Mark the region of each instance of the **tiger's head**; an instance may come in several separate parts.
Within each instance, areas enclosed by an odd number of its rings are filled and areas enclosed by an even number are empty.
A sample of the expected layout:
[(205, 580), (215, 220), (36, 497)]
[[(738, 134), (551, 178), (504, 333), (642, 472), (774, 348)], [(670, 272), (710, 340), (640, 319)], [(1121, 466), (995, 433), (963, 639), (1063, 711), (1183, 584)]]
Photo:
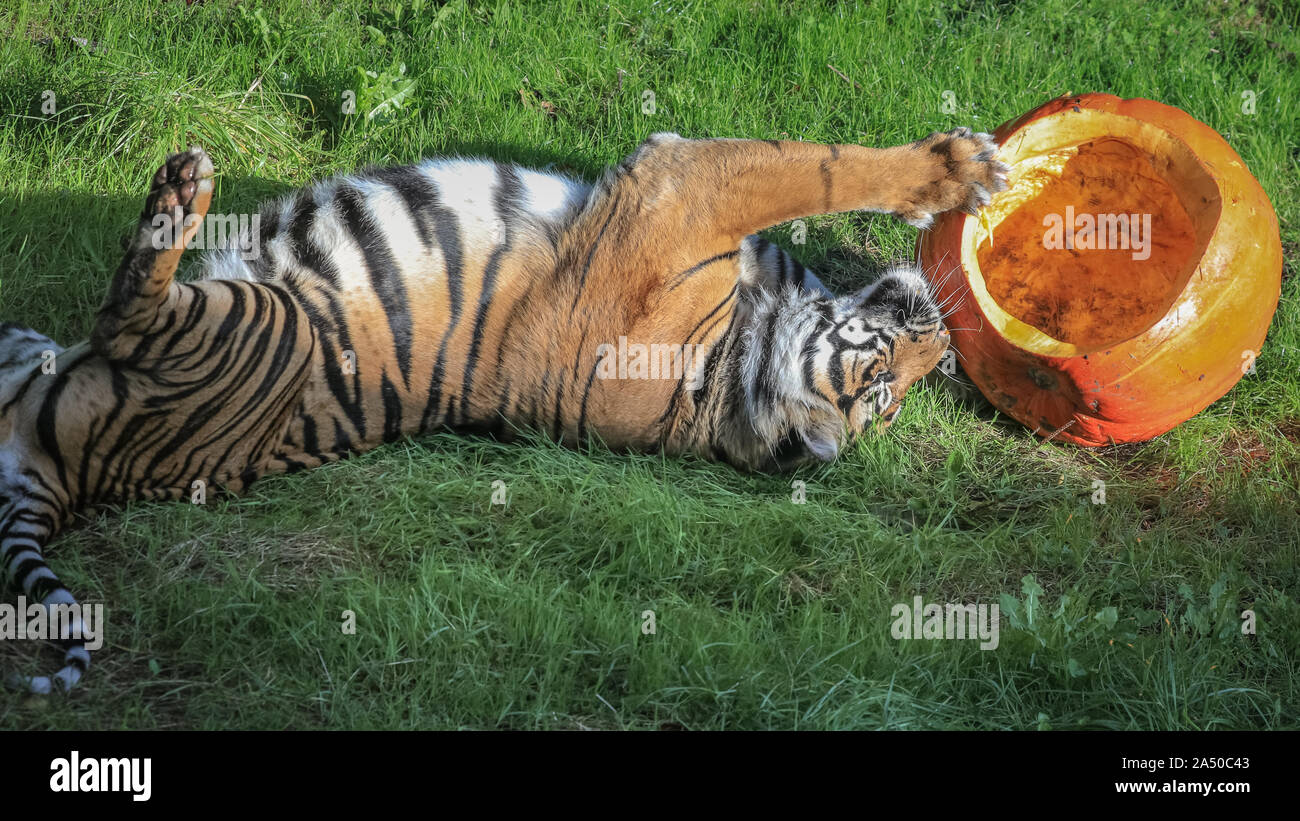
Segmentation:
[(810, 304), (817, 314), (813, 322), (786, 325), (792, 333), (798, 326), (802, 347), (796, 360), (801, 373), (788, 372), (782, 377), (784, 401), (777, 400), (784, 421), (770, 449), (765, 469), (786, 470), (804, 463), (835, 460), (841, 447), (872, 428), (883, 429), (892, 423), (910, 387), (938, 365), (949, 345), (950, 336), (924, 278), (914, 266), (894, 266), (872, 284), (852, 294), (837, 298), (827, 296)]

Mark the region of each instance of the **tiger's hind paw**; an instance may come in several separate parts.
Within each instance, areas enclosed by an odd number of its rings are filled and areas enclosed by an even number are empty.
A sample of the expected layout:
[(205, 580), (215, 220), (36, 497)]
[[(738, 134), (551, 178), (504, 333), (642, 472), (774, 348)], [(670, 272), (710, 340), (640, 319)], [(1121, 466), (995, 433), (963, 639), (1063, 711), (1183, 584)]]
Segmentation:
[[(151, 237), (161, 237), (165, 240), (156, 250), (172, 249), (179, 250), (193, 237), (210, 204), (213, 188), (213, 165), (207, 154), (200, 147), (192, 147), (188, 150), (171, 155), (153, 176), (151, 190), (146, 202), (142, 222), (148, 222)], [(156, 230), (165, 227), (166, 220), (157, 220), (158, 215), (168, 215), (172, 224), (170, 233)]]

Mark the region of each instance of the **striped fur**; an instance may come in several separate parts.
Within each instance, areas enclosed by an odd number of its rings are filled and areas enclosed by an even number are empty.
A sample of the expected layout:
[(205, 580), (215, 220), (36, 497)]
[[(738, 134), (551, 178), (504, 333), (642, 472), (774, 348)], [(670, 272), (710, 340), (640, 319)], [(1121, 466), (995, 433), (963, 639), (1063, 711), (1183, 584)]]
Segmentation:
[[(7, 575), (27, 596), (53, 605), (74, 599), (43, 560), (42, 549), (77, 508), (107, 501), (185, 497), (199, 482), (236, 491), (264, 473), (312, 467), (399, 437), (445, 427), (503, 436), (531, 427), (571, 445), (597, 438), (613, 448), (695, 454), (762, 471), (833, 458), (848, 438), (893, 419), (909, 386), (938, 363), (949, 338), (919, 273), (899, 267), (854, 294), (835, 297), (804, 266), (754, 232), (803, 215), (858, 209), (891, 212), (917, 225), (952, 207), (973, 211), (1006, 183), (990, 138), (963, 129), (891, 149), (655, 136), (595, 184), (485, 160), (446, 159), (368, 171), (315, 184), (262, 209), (255, 258), (232, 249), (208, 252), (188, 282), (173, 277), (185, 244), (199, 228), (196, 220), (174, 244), (158, 249), (150, 221), (157, 213), (203, 218), (212, 196), (211, 161), (198, 149), (173, 156), (155, 177), (134, 242), (113, 280), (89, 341), (64, 350), (27, 329), (0, 325), (0, 553)], [(695, 370), (662, 379), (619, 373), (610, 352), (622, 343), (693, 350)], [(84, 646), (69, 640), (62, 671), (21, 681), (35, 691), (70, 688), (90, 662)]]

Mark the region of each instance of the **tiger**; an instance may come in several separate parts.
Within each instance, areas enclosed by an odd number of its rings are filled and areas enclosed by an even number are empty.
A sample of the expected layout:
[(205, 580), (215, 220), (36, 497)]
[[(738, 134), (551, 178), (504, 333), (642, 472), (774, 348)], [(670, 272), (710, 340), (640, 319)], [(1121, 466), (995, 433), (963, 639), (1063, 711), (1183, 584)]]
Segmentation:
[[(377, 167), (311, 184), (260, 207), (256, 230), (203, 253), (190, 277), (176, 277), (182, 254), (198, 234), (213, 197), (214, 163), (198, 146), (169, 156), (154, 176), (138, 223), (86, 340), (66, 350), (29, 328), (0, 325), (0, 559), (11, 586), (52, 610), (77, 602), (43, 558), (45, 547), (78, 509), (108, 503), (181, 498), (200, 484), (237, 493), (262, 475), (312, 468), (402, 438), (443, 428), (507, 438), (531, 429), (566, 445), (696, 456), (753, 471), (780, 471), (830, 461), (857, 436), (892, 423), (909, 388), (939, 363), (950, 335), (920, 269), (899, 263), (853, 293), (835, 295), (808, 269), (758, 232), (802, 217), (849, 211), (887, 212), (920, 229), (948, 209), (975, 213), (1007, 184), (993, 137), (962, 128), (886, 149), (785, 140), (687, 139), (672, 133), (655, 133), (595, 182), (485, 159), (436, 158), (401, 167)], [(64, 664), (53, 676), (12, 676), (10, 683), (36, 693), (70, 690), (89, 668), (90, 656), (75, 622), (59, 636)], [(656, 379), (615, 360), (627, 350), (670, 352)]]

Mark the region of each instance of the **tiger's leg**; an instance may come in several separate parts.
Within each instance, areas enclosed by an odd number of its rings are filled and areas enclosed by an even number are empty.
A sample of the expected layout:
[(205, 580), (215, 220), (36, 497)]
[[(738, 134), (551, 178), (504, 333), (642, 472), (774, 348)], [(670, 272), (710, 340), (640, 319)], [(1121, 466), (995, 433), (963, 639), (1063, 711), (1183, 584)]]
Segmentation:
[[(85, 626), (77, 612), (77, 601), (43, 559), (43, 548), (58, 530), (64, 519), (63, 505), (40, 480), (40, 466), (18, 461), (10, 448), (0, 448), (0, 565), (4, 577), (31, 604), (39, 603), (45, 606), (50, 616), (49, 629), (53, 631), (66, 624), (68, 633), (48, 636), (64, 650), (63, 667), (52, 676), (27, 676), (12, 674), (6, 677), (6, 685), (39, 694), (48, 693), (57, 687), (65, 692), (77, 683), (89, 667), (90, 655), (85, 643), (87, 637)], [(17, 617), (27, 619), (26, 612), (20, 612)]]
[[(75, 600), (44, 561), (42, 549), (62, 521), (63, 500), (41, 484), (42, 465), (36, 464), (9, 427), (14, 421), (0, 416), (0, 580), (6, 580), (32, 603), (40, 602), (53, 612), (58, 606), (75, 604)], [(0, 323), (0, 392), (6, 380), (23, 381), (48, 357), (63, 352), (62, 347), (39, 333), (11, 323)], [(37, 693), (49, 692), (55, 685), (66, 690), (78, 681), (89, 665), (89, 654), (83, 642), (69, 639), (60, 641), (64, 651), (64, 667), (53, 676), (8, 676), (6, 684)]]
[[(1006, 185), (1007, 167), (993, 158), (997, 147), (990, 136), (962, 128), (905, 145), (882, 149), (851, 145), (828, 145), (793, 141), (687, 140), (673, 134), (655, 134), (622, 163), (610, 181), (600, 205), (584, 214), (597, 241), (584, 264), (590, 276), (579, 280), (580, 295), (597, 304), (627, 291), (626, 276), (648, 277), (670, 292), (698, 275), (735, 276), (739, 243), (747, 236), (780, 223), (810, 215), (860, 210), (890, 213), (920, 228), (930, 225), (934, 214), (957, 208), (973, 213)], [(617, 242), (600, 242), (610, 225), (623, 225)]]
[[(49, 478), (62, 474), (55, 460), (69, 461), (70, 454), (47, 453), (35, 444), (44, 440), (36, 432), (40, 420), (56, 420), (57, 406), (28, 392), (32, 406), (13, 418), (21, 427), (12, 434), (0, 429), (0, 562), (6, 579), (31, 603), (39, 602), (49, 610), (51, 632), (64, 627), (68, 630), (49, 637), (64, 648), (64, 666), (52, 676), (8, 676), (5, 683), (37, 693), (71, 689), (81, 678), (90, 664), (90, 649), (77, 601), (47, 564), (42, 553), (78, 502), (68, 488)], [(172, 279), (184, 246), (196, 232), (212, 195), (211, 164), (199, 149), (171, 156), (156, 175), (131, 247), (117, 271), (93, 329), (92, 346), (96, 353), (111, 359), (133, 361), (136, 348), (166, 313), (165, 309), (177, 291)], [(28, 361), (40, 342), (25, 343)], [(50, 379), (68, 380), (68, 372), (61, 371)], [(14, 367), (40, 368), (39, 361)], [(174, 224), (175, 232), (165, 230)]]
[(854, 145), (829, 145), (796, 141), (716, 140), (685, 140), (672, 135), (656, 135), (649, 150), (642, 149), (635, 163), (638, 174), (690, 182), (691, 217), (723, 233), (731, 244), (748, 234), (802, 216), (860, 210), (890, 213), (917, 227), (928, 228), (935, 214), (958, 208), (974, 214), (995, 193), (1006, 188), (1007, 167), (994, 158), (997, 148), (992, 136), (962, 128), (945, 133), (934, 133), (911, 144), (881, 149)]
[(96, 351), (107, 358), (117, 360), (129, 358), (140, 338), (148, 333), (165, 313), (163, 309), (174, 294), (174, 275), (186, 245), (196, 234), (209, 206), (213, 190), (211, 161), (202, 149), (193, 147), (187, 151), (171, 155), (156, 173), (130, 248), (115, 274), (92, 331), (91, 344)]

